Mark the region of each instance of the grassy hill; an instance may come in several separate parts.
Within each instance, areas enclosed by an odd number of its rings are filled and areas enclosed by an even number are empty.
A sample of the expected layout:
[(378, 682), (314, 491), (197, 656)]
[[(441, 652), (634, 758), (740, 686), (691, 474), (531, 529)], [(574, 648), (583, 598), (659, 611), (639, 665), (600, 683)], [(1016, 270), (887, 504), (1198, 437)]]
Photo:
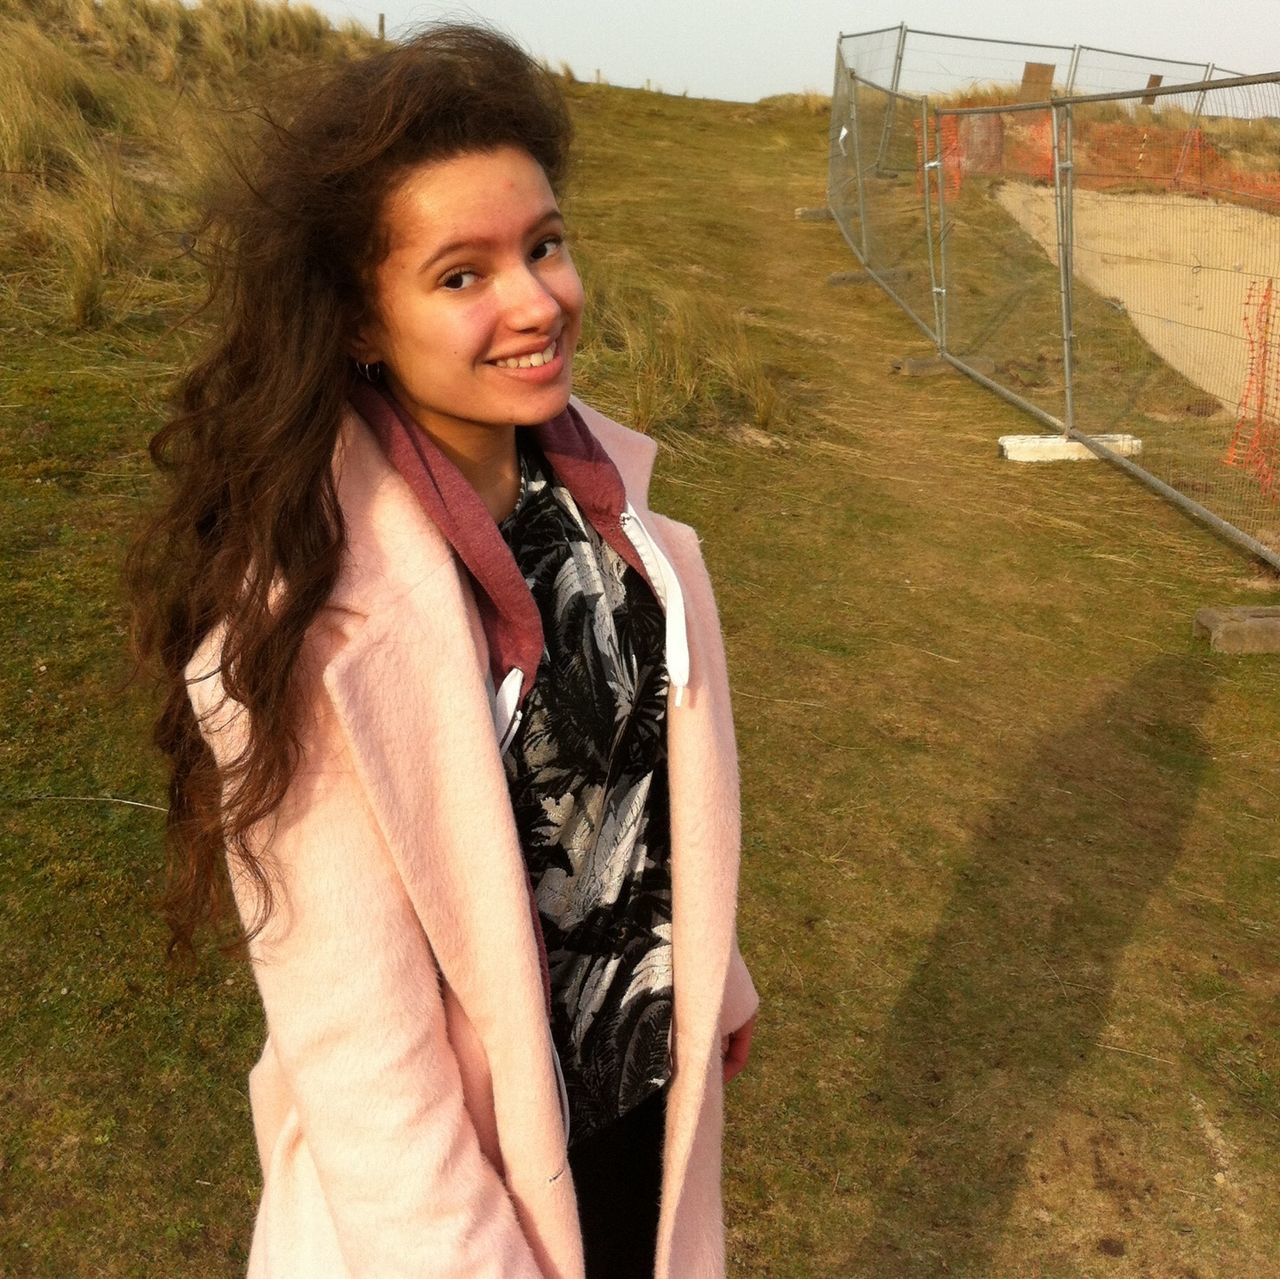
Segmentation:
[[(894, 377), (892, 357), (922, 352), (911, 325), (882, 295), (824, 284), (851, 260), (833, 224), (795, 222), (791, 210), (823, 201), (827, 125), (801, 101), (738, 105), (566, 83), (581, 141), (568, 212), (595, 306), (581, 364), (581, 393), (662, 441), (654, 505), (700, 527), (720, 596), (736, 696), (746, 806), (741, 938), (765, 1002), (753, 1065), (730, 1091), (726, 1155), (731, 1273), (748, 1277), (1234, 1279), (1275, 1274), (1280, 1232), (1280, 882), (1279, 671), (1273, 659), (1216, 656), (1190, 640), (1190, 616), (1202, 603), (1277, 602), (1276, 583), (1119, 475), (1098, 466), (1016, 469), (996, 460), (994, 438), (1024, 421), (966, 381)], [(188, 243), (208, 151), (281, 76), (358, 44), (297, 7), (30, 4), (0, 0), (0, 267), (0, 598), (6, 623), (0, 668), (0, 1274), (25, 1279), (242, 1273), (258, 1182), (244, 1085), (263, 1033), (250, 973), (211, 954), (192, 972), (169, 971), (148, 902), (157, 885), (162, 777), (147, 747), (148, 691), (126, 683), (118, 556), (151, 483), (144, 453), (171, 378), (198, 340), (199, 270)]]

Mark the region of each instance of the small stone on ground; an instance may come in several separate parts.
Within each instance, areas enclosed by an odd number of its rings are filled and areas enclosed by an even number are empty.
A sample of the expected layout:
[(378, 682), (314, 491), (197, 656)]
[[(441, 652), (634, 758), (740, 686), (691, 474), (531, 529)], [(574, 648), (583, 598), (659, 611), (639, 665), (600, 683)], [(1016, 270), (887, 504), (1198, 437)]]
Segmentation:
[(1208, 637), (1212, 651), (1238, 654), (1280, 652), (1280, 606), (1244, 606), (1204, 608), (1196, 614), (1193, 624), (1193, 636)]

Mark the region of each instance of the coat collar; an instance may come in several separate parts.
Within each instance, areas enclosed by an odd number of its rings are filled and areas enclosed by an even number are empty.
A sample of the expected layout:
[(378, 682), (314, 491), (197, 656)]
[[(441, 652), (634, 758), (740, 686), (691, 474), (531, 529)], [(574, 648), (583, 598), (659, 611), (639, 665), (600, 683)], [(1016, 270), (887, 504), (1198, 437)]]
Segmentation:
[(622, 426), (584, 403), (576, 397), (571, 397), (570, 405), (590, 434), (611, 460), (621, 478), (627, 498), (635, 509), (642, 513), (648, 510), (648, 490), (658, 446), (651, 437)]
[[(346, 522), (347, 558), (329, 601), (333, 606), (367, 616), (413, 588), (454, 552), (501, 612), (527, 625), (528, 591), (484, 506), (454, 466), (436, 449), (426, 454), (427, 466), (416, 465), (407, 433), (395, 431), (395, 413), (381, 395), (371, 388), (357, 392), (341, 424), (334, 462), (339, 503)], [(538, 441), (551, 464), (597, 529), (644, 577), (649, 572), (619, 526), (625, 506), (645, 512), (657, 445), (649, 438), (614, 422), (574, 398), (565, 414), (537, 428)]]

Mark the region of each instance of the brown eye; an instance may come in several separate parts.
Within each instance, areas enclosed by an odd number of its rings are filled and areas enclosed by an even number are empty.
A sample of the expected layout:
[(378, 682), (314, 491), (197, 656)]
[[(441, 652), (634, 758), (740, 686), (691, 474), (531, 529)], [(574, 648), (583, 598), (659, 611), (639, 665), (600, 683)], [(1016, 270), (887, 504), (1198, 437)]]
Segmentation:
[(466, 270), (459, 270), (451, 273), (442, 279), (441, 283), (444, 288), (456, 291), (468, 287), (469, 283), (478, 278), (477, 272)]

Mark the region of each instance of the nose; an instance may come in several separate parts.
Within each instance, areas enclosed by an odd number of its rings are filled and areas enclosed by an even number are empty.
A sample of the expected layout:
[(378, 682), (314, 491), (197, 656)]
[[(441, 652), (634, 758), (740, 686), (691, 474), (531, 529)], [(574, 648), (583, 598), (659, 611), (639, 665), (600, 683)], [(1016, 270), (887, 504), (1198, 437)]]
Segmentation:
[(502, 298), (505, 321), (512, 329), (522, 331), (545, 331), (558, 320), (561, 310), (560, 303), (534, 269), (524, 265), (508, 274), (503, 283)]

